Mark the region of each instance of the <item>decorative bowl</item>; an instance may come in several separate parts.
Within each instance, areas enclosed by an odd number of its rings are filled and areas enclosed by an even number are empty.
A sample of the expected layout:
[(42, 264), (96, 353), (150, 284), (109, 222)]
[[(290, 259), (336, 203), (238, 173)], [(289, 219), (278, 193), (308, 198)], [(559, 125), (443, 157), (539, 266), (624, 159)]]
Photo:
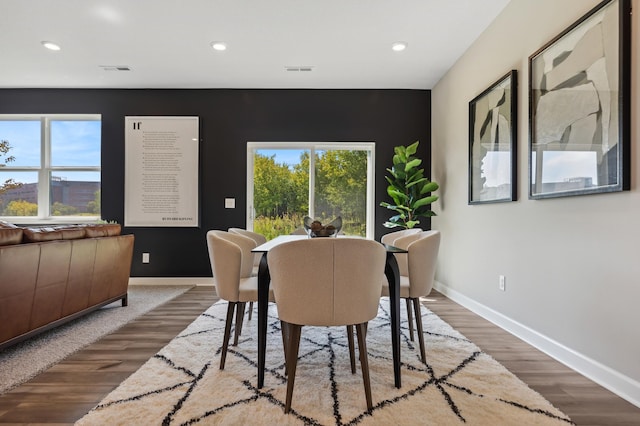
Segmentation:
[(303, 224), (304, 228), (307, 233), (311, 238), (320, 237), (336, 237), (340, 231), (342, 227), (342, 220), (340, 216), (339, 216), (327, 225), (322, 225), (322, 223), (307, 216), (305, 216), (303, 220)]

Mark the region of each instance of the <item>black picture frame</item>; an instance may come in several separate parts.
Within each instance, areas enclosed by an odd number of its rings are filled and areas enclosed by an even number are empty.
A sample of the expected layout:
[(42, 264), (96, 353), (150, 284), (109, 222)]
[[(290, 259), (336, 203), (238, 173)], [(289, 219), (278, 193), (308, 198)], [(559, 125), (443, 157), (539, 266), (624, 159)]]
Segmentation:
[(631, 31), (631, 0), (605, 0), (598, 5), (529, 57), (529, 199), (538, 199), (621, 191), (630, 189), (630, 93), (631, 71), (630, 55)]
[(469, 204), (480, 204), (516, 201), (517, 195), (517, 70), (512, 70), (491, 85), (469, 103)]

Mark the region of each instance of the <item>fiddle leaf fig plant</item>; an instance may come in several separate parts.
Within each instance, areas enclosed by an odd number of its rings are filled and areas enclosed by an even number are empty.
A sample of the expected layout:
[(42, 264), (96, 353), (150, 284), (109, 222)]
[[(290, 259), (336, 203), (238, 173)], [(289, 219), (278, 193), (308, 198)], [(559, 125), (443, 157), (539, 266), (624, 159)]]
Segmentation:
[(424, 174), (424, 169), (419, 168), (423, 161), (413, 155), (417, 152), (419, 141), (407, 146), (398, 146), (394, 148), (393, 167), (386, 169), (390, 176), (384, 176), (388, 183), (387, 192), (394, 203), (381, 202), (380, 205), (397, 213), (388, 219), (383, 225), (388, 228), (400, 227), (404, 229), (410, 229), (420, 224), (419, 218), (435, 216), (437, 214), (429, 209), (430, 205), (438, 199), (437, 195), (431, 194), (440, 187), (437, 183), (429, 180)]

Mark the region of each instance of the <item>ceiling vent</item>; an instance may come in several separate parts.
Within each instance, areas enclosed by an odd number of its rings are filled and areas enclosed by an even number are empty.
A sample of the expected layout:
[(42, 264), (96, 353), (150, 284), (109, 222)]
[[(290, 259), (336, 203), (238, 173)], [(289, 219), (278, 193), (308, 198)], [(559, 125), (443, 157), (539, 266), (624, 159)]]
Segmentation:
[(312, 71), (314, 67), (312, 66), (285, 66), (286, 71), (299, 72), (310, 72)]
[(109, 65), (100, 65), (101, 68), (106, 71), (129, 71), (132, 69), (128, 66), (124, 65), (115, 65), (117, 66)]

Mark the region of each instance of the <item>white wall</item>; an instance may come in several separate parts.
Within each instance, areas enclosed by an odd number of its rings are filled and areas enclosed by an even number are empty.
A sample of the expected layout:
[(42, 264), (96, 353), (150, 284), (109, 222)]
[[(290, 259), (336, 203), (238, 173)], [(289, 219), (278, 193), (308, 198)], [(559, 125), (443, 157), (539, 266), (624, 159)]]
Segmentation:
[[(632, 128), (631, 191), (615, 193), (537, 200), (528, 200), (528, 57), (597, 4), (601, 0), (511, 0), (502, 13), (432, 90), (433, 161), (432, 178), (441, 184), (440, 200), (433, 206), (438, 215), (431, 222), (443, 235), (437, 273), (438, 288), (456, 300), (527, 340), (640, 407), (640, 232), (640, 202), (638, 169), (640, 134), (638, 103), (640, 96), (639, 62), (640, 0), (631, 0), (634, 11), (632, 29)], [(518, 69), (518, 202), (468, 206), (468, 102), (511, 69)], [(506, 292), (498, 290), (498, 275), (506, 275)]]

